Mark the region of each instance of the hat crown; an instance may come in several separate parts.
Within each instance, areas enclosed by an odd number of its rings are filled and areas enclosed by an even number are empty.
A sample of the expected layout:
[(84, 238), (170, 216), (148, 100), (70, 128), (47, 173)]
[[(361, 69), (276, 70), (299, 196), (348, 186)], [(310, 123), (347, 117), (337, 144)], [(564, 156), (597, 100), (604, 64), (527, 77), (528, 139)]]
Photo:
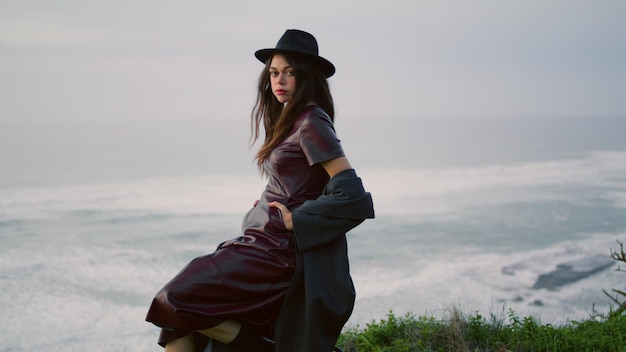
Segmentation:
[(286, 31), (276, 44), (276, 49), (280, 50), (295, 51), (317, 56), (319, 55), (319, 49), (318, 44), (314, 36), (309, 33), (299, 30), (295, 29), (291, 29)]

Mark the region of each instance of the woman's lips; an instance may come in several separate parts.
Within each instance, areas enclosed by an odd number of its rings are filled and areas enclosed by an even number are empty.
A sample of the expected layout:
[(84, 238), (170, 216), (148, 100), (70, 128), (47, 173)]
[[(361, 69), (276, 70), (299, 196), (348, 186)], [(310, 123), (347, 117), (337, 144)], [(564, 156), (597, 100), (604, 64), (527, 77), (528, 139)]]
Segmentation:
[(278, 95), (283, 95), (287, 92), (285, 90), (279, 89), (280, 90), (276, 90), (275, 93)]

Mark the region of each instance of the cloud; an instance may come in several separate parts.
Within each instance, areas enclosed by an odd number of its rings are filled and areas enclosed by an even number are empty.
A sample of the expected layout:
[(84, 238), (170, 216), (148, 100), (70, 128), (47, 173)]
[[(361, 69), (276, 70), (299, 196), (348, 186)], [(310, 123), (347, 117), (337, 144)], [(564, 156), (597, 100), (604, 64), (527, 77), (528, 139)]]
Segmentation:
[(626, 103), (620, 95), (626, 81), (626, 26), (621, 16), (626, 9), (626, 3), (610, 1), (544, 1), (504, 2), (482, 0), (469, 2), (447, 1), (332, 1), (271, 3), (262, 1), (122, 1), (92, 2), (61, 0), (53, 2), (7, 2), (0, 16), (0, 77), (1, 118), (35, 121), (42, 119), (101, 119), (111, 115), (111, 106), (115, 106), (115, 116), (139, 119), (175, 119), (210, 115), (234, 118), (247, 117), (254, 97), (254, 86), (260, 66), (252, 54), (256, 49), (273, 46), (286, 28), (300, 28), (313, 32), (320, 42), (320, 53), (335, 63), (339, 73), (330, 81), (339, 113), (347, 117), (493, 116), (626, 114)]
[(8, 50), (20, 50), (29, 49), (38, 50), (42, 49), (47, 50), (54, 49), (58, 50), (99, 40), (103, 37), (103, 33), (97, 30), (84, 28), (52, 22), (46, 22), (30, 20), (4, 19), (0, 21), (0, 30), (3, 34), (0, 38), (0, 46), (5, 52)]

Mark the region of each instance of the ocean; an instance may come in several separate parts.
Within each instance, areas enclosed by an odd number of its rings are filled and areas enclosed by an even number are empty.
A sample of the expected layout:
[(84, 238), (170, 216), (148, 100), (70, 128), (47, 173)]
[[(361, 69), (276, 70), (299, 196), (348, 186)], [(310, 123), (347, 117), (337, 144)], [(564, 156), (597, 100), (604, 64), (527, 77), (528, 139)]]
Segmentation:
[[(555, 270), (559, 264), (592, 258), (607, 258), (626, 238), (626, 117), (567, 118), (546, 119), (342, 120), (336, 124), (346, 152), (375, 202), (376, 217), (348, 233), (350, 263), (357, 293), (356, 305), (348, 327), (362, 326), (389, 313), (446, 316), (454, 307), (462, 312), (507, 317), (510, 309), (520, 316), (535, 316), (543, 323), (557, 324), (588, 318), (595, 312), (608, 312), (610, 300), (601, 290), (626, 289), (626, 276), (614, 265), (579, 280), (552, 289), (532, 288), (539, 276)], [(0, 313), (0, 351), (157, 351), (158, 329), (143, 320), (155, 292), (194, 257), (213, 251), (218, 242), (238, 236), (242, 217), (263, 189), (264, 182), (250, 163), (246, 134), (238, 134), (240, 123), (214, 125), (209, 122), (150, 124), (52, 124), (46, 128), (19, 124), (2, 125), (0, 137)]]

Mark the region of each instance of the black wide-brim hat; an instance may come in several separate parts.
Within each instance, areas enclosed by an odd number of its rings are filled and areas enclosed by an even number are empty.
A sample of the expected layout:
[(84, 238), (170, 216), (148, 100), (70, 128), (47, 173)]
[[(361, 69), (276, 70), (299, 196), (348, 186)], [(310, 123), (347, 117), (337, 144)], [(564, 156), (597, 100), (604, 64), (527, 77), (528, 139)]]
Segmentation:
[(317, 42), (314, 36), (309, 33), (295, 29), (288, 29), (279, 40), (275, 48), (262, 49), (255, 52), (255, 57), (265, 64), (277, 52), (293, 53), (311, 60), (320, 70), (324, 74), (326, 78), (331, 77), (335, 72), (335, 66), (329, 61), (319, 55), (319, 50)]

